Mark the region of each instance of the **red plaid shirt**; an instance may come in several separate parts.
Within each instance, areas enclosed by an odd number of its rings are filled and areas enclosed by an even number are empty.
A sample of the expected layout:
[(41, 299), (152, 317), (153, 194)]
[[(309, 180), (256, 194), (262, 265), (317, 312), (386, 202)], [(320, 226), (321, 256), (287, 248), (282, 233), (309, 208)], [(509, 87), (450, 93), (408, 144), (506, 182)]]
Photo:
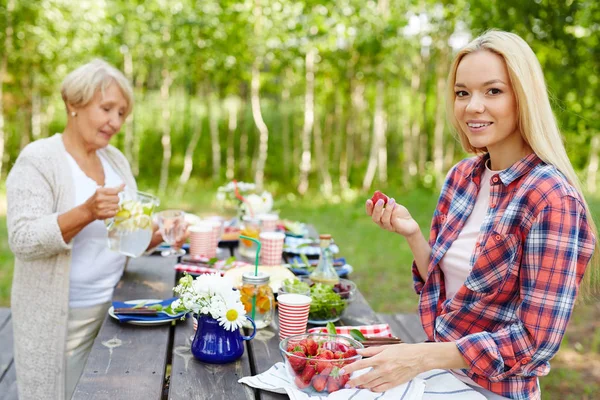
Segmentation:
[(528, 400), (541, 398), (537, 377), (549, 374), (549, 361), (557, 352), (569, 320), (581, 280), (594, 249), (595, 239), (587, 222), (585, 208), (579, 194), (556, 168), (543, 162), (535, 154), (531, 154), (491, 178), (490, 202), (471, 260), (472, 271), (454, 297), (446, 299), (443, 273), (438, 264), (463, 227), (474, 206), (488, 155), (463, 160), (449, 172), (433, 217), (429, 243), (432, 249), (426, 281), (422, 279), (415, 265), (413, 269), (415, 288), (420, 295), (419, 310), (423, 326), (430, 340), (441, 342), (454, 341), (470, 368), (463, 371), (482, 387), (508, 398)]

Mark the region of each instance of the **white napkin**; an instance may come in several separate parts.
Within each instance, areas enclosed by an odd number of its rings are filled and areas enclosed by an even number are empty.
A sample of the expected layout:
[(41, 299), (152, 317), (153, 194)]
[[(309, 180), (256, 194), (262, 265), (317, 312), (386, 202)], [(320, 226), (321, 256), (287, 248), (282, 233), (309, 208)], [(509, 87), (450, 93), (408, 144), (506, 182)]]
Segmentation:
[[(291, 400), (313, 400), (326, 398), (333, 400), (340, 400), (352, 398), (354, 400), (399, 400), (438, 400), (442, 399), (473, 400), (485, 400), (485, 397), (463, 383), (446, 370), (432, 370), (419, 375), (407, 383), (393, 388), (383, 393), (376, 393), (366, 389), (342, 389), (326, 396), (314, 390), (310, 393), (305, 393), (297, 389), (288, 374), (283, 363), (279, 362), (265, 372), (258, 375), (245, 377), (238, 380), (239, 383), (243, 383), (255, 388), (288, 395)], [(351, 376), (357, 376), (369, 371), (365, 369), (357, 372)]]

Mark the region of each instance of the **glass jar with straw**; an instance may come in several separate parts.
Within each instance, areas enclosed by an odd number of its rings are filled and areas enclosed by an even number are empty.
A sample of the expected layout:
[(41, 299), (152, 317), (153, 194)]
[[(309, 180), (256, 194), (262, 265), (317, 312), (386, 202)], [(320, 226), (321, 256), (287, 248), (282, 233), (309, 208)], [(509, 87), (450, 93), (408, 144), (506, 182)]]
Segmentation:
[(241, 297), (247, 314), (255, 321), (257, 330), (269, 326), (273, 318), (275, 301), (273, 293), (269, 285), (270, 276), (266, 273), (258, 271), (258, 267), (261, 247), (261, 243), (256, 238), (240, 235), (240, 240), (247, 240), (252, 242), (256, 245), (255, 262), (255, 268), (254, 273), (250, 272), (244, 273), (242, 277)]

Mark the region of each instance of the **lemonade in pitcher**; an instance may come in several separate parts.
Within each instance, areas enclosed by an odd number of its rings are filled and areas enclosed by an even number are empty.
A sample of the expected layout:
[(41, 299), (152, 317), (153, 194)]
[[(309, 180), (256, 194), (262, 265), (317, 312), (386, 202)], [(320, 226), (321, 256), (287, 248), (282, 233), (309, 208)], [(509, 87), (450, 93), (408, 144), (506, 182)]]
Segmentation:
[(159, 199), (147, 193), (139, 192), (124, 194), (122, 199), (119, 205), (119, 209), (114, 218), (107, 220), (108, 238), (108, 244), (110, 249), (131, 257), (138, 257), (144, 253), (150, 243), (153, 234), (152, 223), (152, 217), (154, 209), (159, 203)]

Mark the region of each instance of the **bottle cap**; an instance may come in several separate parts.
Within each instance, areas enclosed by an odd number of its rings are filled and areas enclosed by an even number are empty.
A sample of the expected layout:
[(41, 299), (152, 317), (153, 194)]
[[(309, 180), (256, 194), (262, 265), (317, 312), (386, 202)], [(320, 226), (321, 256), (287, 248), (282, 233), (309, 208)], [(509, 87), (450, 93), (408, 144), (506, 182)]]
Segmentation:
[(270, 279), (270, 275), (264, 272), (260, 272), (256, 275), (251, 271), (243, 273), (242, 277), (242, 281), (243, 283), (254, 284), (264, 284), (268, 283)]

